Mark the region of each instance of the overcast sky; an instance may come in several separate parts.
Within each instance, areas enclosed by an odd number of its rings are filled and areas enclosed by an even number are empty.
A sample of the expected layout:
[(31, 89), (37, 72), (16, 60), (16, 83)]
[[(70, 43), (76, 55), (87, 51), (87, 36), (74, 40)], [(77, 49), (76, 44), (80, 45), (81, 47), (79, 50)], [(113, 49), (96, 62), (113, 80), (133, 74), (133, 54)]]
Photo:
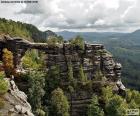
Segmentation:
[(55, 31), (69, 30), (72, 31), (115, 31), (124, 32), (133, 31), (137, 29), (140, 29), (140, 0), (38, 0), (38, 3), (30, 4), (8, 4), (0, 3), (0, 17), (24, 22), (33, 24), (43, 31), (49, 29)]

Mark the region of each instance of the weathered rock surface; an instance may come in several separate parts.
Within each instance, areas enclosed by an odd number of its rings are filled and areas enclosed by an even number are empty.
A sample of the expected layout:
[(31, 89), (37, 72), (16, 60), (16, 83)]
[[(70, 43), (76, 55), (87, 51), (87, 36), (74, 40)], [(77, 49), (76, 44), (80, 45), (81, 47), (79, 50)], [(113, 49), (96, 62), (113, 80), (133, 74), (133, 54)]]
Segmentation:
[[(95, 75), (98, 70), (100, 70), (104, 77), (106, 77), (106, 83), (115, 85), (114, 86), (114, 91), (119, 93), (120, 91), (124, 91), (125, 89), (120, 79), (121, 77), (121, 68), (122, 68), (121, 64), (116, 62), (113, 60), (113, 56), (108, 52), (102, 44), (91, 44), (85, 43), (84, 45), (84, 49), (82, 49), (78, 46), (73, 46), (69, 43), (57, 44), (59, 45), (51, 46), (47, 45), (49, 44), (43, 43), (32, 43), (19, 38), (8, 38), (6, 37), (0, 44), (2, 45), (0, 48), (0, 54), (4, 47), (7, 48), (13, 52), (14, 58), (14, 62), (15, 68), (19, 69), (21, 61), (21, 59), (24, 55), (27, 49), (36, 49), (44, 51), (46, 54), (46, 68), (47, 70), (51, 69), (51, 67), (55, 65), (59, 65), (60, 67), (60, 74), (62, 78), (66, 78), (67, 76), (68, 68), (68, 64), (72, 63), (74, 79), (75, 78), (77, 78), (77, 73), (79, 69), (80, 66), (82, 65), (84, 72), (87, 76), (88, 80), (93, 80), (95, 79)], [(92, 94), (93, 90), (94, 92), (99, 91), (99, 85), (103, 83), (103, 82), (98, 81), (93, 84), (94, 86), (92, 91), (90, 94), (90, 91), (84, 90), (81, 86), (81, 90), (79, 90), (74, 93), (71, 96), (67, 95), (71, 104), (72, 111), (71, 114), (73, 116), (86, 116), (85, 111), (86, 110), (93, 93)], [(15, 108), (21, 110), (21, 107), (17, 106)], [(24, 112), (24, 107), (23, 110)]]
[(8, 81), (9, 87), (8, 91), (3, 97), (5, 103), (4, 108), (0, 109), (0, 114), (2, 114), (2, 116), (34, 116), (31, 110), (31, 106), (30, 105), (27, 101), (27, 95), (23, 92), (19, 90), (17, 86), (16, 86), (14, 81), (9, 79), (10, 78), (6, 79), (7, 83)]
[(71, 44), (67, 43), (60, 44), (53, 46), (51, 46), (46, 43), (33, 43), (26, 40), (19, 38), (15, 38), (5, 37), (2, 39), (0, 39), (0, 56), (2, 56), (2, 49), (5, 48), (6, 48), (13, 52), (15, 68), (20, 69), (21, 65), (21, 59), (24, 55), (28, 48), (29, 49), (36, 49), (44, 51), (46, 54), (46, 65), (48, 69), (52, 66), (55, 65), (59, 65), (60, 67), (60, 69), (63, 75), (61, 76), (66, 76), (65, 73), (67, 72), (68, 66), (66, 65), (71, 62), (74, 70), (75, 72), (80, 68), (78, 67), (82, 64), (84, 71), (87, 75), (88, 79), (93, 79), (94, 77), (94, 73), (98, 70), (96, 69), (100, 69), (105, 76), (114, 81), (117, 81), (121, 76), (121, 64), (117, 63), (113, 60), (113, 56), (108, 52), (102, 44), (91, 44), (85, 43), (85, 46), (83, 50), (78, 46), (72, 46)]

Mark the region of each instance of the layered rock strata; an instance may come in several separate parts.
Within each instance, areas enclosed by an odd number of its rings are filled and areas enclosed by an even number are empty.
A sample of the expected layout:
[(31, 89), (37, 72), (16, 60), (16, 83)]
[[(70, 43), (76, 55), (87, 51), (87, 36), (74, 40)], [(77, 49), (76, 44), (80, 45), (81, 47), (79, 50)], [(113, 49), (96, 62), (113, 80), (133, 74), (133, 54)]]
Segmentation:
[[(62, 44), (57, 44), (53, 46), (51, 46), (45, 43), (35, 43), (29, 42), (19, 38), (14, 38), (4, 37), (6, 38), (2, 40), (4, 41), (0, 41), (0, 55), (2, 55), (2, 50), (3, 48), (7, 48), (11, 51), (13, 52), (14, 58), (14, 62), (15, 68), (20, 69), (21, 65), (21, 59), (24, 55), (27, 50), (30, 49), (35, 49), (43, 51), (46, 53), (46, 60), (45, 58), (46, 66), (46, 70), (50, 70), (54, 65), (58, 65), (60, 68), (60, 74), (62, 78), (67, 78), (68, 66), (70, 63), (73, 69), (73, 74), (75, 78), (76, 78), (78, 70), (79, 70), (80, 66), (82, 66), (85, 74), (87, 75), (87, 79), (90, 80), (94, 80), (97, 72), (100, 71), (105, 78), (106, 76), (106, 83), (112, 84), (114, 85), (114, 89), (112, 89), (116, 92), (124, 91), (126, 89), (125, 88), (121, 82), (121, 68), (122, 68), (121, 64), (114, 61), (113, 58), (112, 54), (108, 52), (102, 44), (91, 44), (85, 43), (84, 45), (84, 49), (82, 49), (78, 46), (74, 46), (67, 42), (66, 42)], [(82, 90), (77, 91), (70, 96), (68, 95), (69, 100), (71, 105), (71, 115), (74, 116), (86, 116), (85, 111), (86, 110), (92, 96), (92, 93), (90, 93), (82, 88), (80, 89)], [(101, 83), (100, 81), (96, 81), (93, 85), (96, 86), (93, 88), (95, 92), (98, 91), (99, 87), (98, 87)]]

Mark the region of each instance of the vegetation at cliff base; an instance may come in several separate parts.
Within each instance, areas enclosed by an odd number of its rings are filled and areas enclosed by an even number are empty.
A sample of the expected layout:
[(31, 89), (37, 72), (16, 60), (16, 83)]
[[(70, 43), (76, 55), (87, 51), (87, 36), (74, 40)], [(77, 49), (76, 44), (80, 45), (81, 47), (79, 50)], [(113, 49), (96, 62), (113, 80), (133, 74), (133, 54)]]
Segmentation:
[(35, 71), (29, 73), (29, 77), (30, 77), (28, 81), (29, 81), (29, 87), (28, 91), (29, 90), (28, 94), (28, 98), (30, 102), (30, 103), (32, 106), (33, 111), (34, 111), (38, 110), (42, 108), (42, 100), (45, 93), (44, 89), (45, 85), (45, 80), (44, 76), (42, 72), (37, 71), (33, 72)]
[(104, 112), (102, 108), (101, 108), (99, 103), (98, 96), (97, 95), (93, 95), (91, 102), (91, 104), (89, 106), (88, 112), (88, 116), (104, 116)]
[(52, 90), (51, 104), (51, 115), (54, 116), (69, 116), (69, 104), (67, 98), (64, 94), (62, 89), (58, 88), (56, 89), (53, 91)]

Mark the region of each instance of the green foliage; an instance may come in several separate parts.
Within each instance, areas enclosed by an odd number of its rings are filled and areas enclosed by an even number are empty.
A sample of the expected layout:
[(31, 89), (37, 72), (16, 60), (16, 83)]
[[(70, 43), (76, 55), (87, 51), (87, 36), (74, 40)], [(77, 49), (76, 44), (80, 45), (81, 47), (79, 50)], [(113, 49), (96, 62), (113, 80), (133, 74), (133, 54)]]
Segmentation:
[(45, 116), (46, 113), (41, 109), (37, 109), (35, 113), (36, 115), (37, 116)]
[(132, 101), (128, 104), (128, 108), (131, 109), (138, 109), (140, 106), (138, 106), (135, 102), (135, 100), (130, 100)]
[(95, 77), (94, 80), (97, 80), (102, 81), (104, 76), (103, 75), (101, 71), (102, 70), (97, 69), (97, 70), (94, 76)]
[(130, 89), (127, 89), (126, 92), (126, 100), (129, 104), (130, 101), (131, 103), (132, 93)]
[(8, 82), (7, 82), (3, 79), (0, 78), (0, 95), (1, 95), (5, 94), (8, 90)]
[(2, 58), (5, 72), (7, 77), (9, 77), (13, 74), (14, 70), (13, 56), (13, 53), (6, 48), (3, 49), (3, 54)]
[(73, 81), (74, 77), (73, 76), (73, 68), (71, 62), (68, 64), (68, 79), (69, 81)]
[(73, 93), (74, 91), (74, 87), (69, 85), (68, 88), (68, 92)]
[(76, 36), (75, 38), (70, 40), (70, 44), (74, 46), (73, 47), (79, 46), (79, 49), (80, 47), (83, 51), (84, 49), (84, 39), (80, 36)]
[(106, 115), (109, 116), (125, 116), (126, 110), (129, 109), (136, 109), (140, 107), (140, 93), (138, 91), (132, 90), (126, 90), (126, 97), (125, 99), (120, 96), (116, 94), (113, 94), (112, 91), (112, 87), (106, 86), (108, 87), (104, 87), (102, 90), (102, 94), (100, 98), (100, 100), (102, 100), (105, 104), (104, 108), (105, 106)]
[[(21, 37), (25, 39), (30, 41), (41, 42), (46, 42), (46, 39), (50, 36), (57, 36), (56, 34), (48, 30), (48, 31), (43, 32), (39, 30), (38, 29), (38, 28), (31, 24), (28, 24), (17, 21), (17, 22), (11, 20), (7, 20), (3, 18), (0, 18), (0, 35), (3, 34), (10, 35), (12, 37), (17, 37), (15, 36)], [(63, 37), (59, 37), (61, 41), (62, 38)]]
[(28, 50), (22, 60), (22, 64), (23, 68), (28, 68), (37, 69), (45, 67), (44, 66), (44, 60), (43, 62), (44, 58), (43, 53), (40, 53), (40, 54), (35, 50), (30, 50), (29, 52)]
[(98, 98), (96, 95), (93, 95), (91, 102), (90, 106), (89, 104), (88, 112), (88, 116), (104, 116), (104, 113), (102, 109), (101, 109), (99, 105)]
[(52, 112), (51, 111), (52, 116), (69, 116), (69, 104), (67, 98), (64, 94), (62, 89), (58, 88), (56, 89), (52, 92), (51, 102)]
[(29, 38), (30, 36), (30, 34), (26, 28), (26, 25), (22, 24), (24, 23), (16, 22), (11, 20), (7, 20), (3, 18), (0, 18), (0, 34), (7, 34), (13, 37), (14, 36), (19, 36), (25, 38)]
[(109, 100), (106, 105), (106, 111), (108, 116), (125, 116), (127, 107), (127, 103), (125, 101), (121, 96), (116, 95), (111, 98)]
[(87, 77), (84, 72), (83, 70), (83, 66), (81, 65), (80, 64), (79, 72), (78, 76), (81, 82), (86, 82), (87, 81)]
[(101, 98), (106, 104), (113, 96), (112, 89), (112, 87), (108, 86), (107, 87), (103, 87), (102, 89), (102, 93)]
[(54, 65), (56, 66), (52, 66), (49, 70), (46, 76), (45, 84), (46, 82), (45, 90), (47, 95), (45, 95), (47, 99), (49, 97), (51, 92), (58, 87), (59, 87), (60, 83), (60, 78), (61, 80), (60, 75), (60, 69), (58, 65)]
[(134, 90), (132, 91), (132, 95), (131, 99), (134, 99), (136, 104), (138, 104), (140, 108), (140, 95), (139, 91)]
[(47, 40), (48, 45), (53, 46), (57, 46), (57, 44), (59, 44), (63, 43), (63, 38), (61, 36), (57, 37), (53, 36), (50, 36)]
[(42, 103), (42, 99), (45, 93), (44, 89), (45, 85), (45, 78), (43, 72), (35, 71), (31, 72), (33, 73), (29, 73), (29, 90), (28, 95), (30, 104), (31, 104), (33, 111), (36, 111), (36, 109), (41, 108)]
[(136, 108), (134, 109), (139, 108), (140, 108), (140, 93), (138, 91), (134, 90), (127, 89), (126, 94), (126, 100), (129, 106), (129, 108)]

